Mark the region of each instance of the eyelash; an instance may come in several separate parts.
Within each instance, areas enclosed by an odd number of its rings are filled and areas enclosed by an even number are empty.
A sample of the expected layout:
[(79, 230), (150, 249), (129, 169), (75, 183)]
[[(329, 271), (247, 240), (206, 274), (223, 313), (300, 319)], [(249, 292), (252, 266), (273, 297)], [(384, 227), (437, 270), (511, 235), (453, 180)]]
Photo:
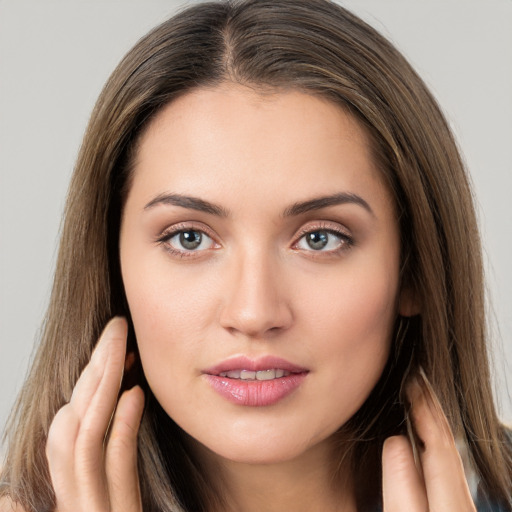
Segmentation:
[(165, 247), (163, 248), (172, 255), (180, 258), (195, 257), (202, 251), (186, 250), (182, 250), (176, 249), (170, 244), (170, 240), (181, 233), (188, 232), (198, 232), (207, 236), (215, 243), (213, 235), (203, 227), (199, 227), (185, 224), (179, 224), (165, 230), (155, 241)]
[(339, 246), (334, 249), (325, 251), (320, 250), (316, 251), (312, 249), (308, 251), (311, 257), (323, 257), (336, 256), (343, 252), (348, 250), (355, 245), (354, 239), (344, 231), (341, 229), (333, 227), (331, 224), (324, 223), (320, 223), (312, 226), (310, 225), (300, 230), (292, 247), (296, 247), (303, 238), (306, 235), (317, 232), (324, 232), (334, 236), (340, 239)]
[[(295, 248), (306, 235), (317, 232), (324, 232), (339, 238), (339, 247), (331, 250), (325, 251), (320, 250), (316, 251), (312, 249), (306, 252), (311, 253), (311, 257), (323, 257), (334, 256), (349, 249), (354, 246), (354, 239), (342, 230), (333, 228), (332, 226), (324, 223), (320, 223), (317, 225), (309, 226), (303, 229), (297, 234), (296, 239), (291, 248)], [(203, 227), (199, 227), (185, 224), (180, 224), (171, 227), (158, 236), (156, 242), (162, 245), (167, 252), (174, 256), (181, 258), (196, 257), (206, 249), (198, 251), (192, 250), (182, 250), (176, 249), (170, 245), (170, 240), (177, 235), (186, 232), (199, 232), (211, 239), (213, 243), (217, 245), (212, 234)]]

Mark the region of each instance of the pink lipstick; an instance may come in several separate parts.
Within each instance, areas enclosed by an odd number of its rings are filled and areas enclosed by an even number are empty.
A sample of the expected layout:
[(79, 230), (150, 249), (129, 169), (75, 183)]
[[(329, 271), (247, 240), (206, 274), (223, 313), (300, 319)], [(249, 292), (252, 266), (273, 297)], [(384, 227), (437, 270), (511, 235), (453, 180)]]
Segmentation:
[(203, 371), (208, 382), (216, 392), (231, 402), (240, 405), (260, 407), (275, 404), (298, 388), (307, 376), (308, 370), (293, 364), (283, 359), (269, 356), (254, 360), (244, 357), (237, 357), (229, 359), (213, 367)]

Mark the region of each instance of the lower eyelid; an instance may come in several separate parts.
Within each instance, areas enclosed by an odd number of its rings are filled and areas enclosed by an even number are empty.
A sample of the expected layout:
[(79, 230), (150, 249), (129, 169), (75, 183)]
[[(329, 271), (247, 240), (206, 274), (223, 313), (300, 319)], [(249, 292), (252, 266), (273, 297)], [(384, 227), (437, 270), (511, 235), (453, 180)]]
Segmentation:
[(157, 242), (163, 249), (167, 253), (174, 257), (182, 259), (191, 258), (199, 258), (204, 255), (208, 251), (216, 249), (215, 244), (213, 247), (209, 247), (205, 249), (195, 250), (179, 249), (170, 244), (169, 241), (165, 239)]
[[(302, 250), (319, 253), (333, 253), (353, 245), (352, 239), (346, 235), (333, 232), (329, 232), (329, 234), (335, 236), (338, 240), (336, 248), (321, 250), (325, 248), (316, 250), (312, 248), (308, 248), (298, 249)], [(297, 247), (302, 240), (303, 240), (306, 235), (303, 235), (295, 242), (294, 247)]]

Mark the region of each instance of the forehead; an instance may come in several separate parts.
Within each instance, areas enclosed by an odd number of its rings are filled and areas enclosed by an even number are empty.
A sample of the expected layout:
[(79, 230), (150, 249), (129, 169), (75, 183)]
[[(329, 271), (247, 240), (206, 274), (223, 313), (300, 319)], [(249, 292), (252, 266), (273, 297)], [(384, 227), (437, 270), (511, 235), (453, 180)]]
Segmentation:
[[(139, 140), (139, 147), (147, 144), (147, 139), (154, 138), (157, 133), (177, 136), (172, 127), (179, 128), (179, 135), (190, 140), (194, 139), (198, 129), (204, 128), (201, 132), (203, 143), (208, 132), (213, 136), (222, 131), (225, 136), (234, 135), (233, 128), (238, 138), (249, 137), (251, 142), (246, 147), (258, 148), (258, 143), (270, 148), (269, 139), (275, 140), (276, 131), (281, 133), (279, 141), (283, 141), (286, 136), (287, 141), (301, 138), (302, 145), (313, 139), (304, 140), (303, 136), (310, 136), (315, 132), (331, 144), (345, 140), (358, 145), (365, 151), (370, 151), (371, 141), (366, 131), (356, 119), (339, 104), (317, 94), (311, 94), (295, 89), (260, 89), (227, 82), (214, 87), (203, 87), (194, 89), (180, 96), (162, 108), (151, 121)], [(273, 129), (271, 136), (269, 129)]]
[(200, 88), (185, 94), (164, 107), (154, 118), (141, 136), (135, 158), (133, 187), (147, 197), (168, 189), (208, 196), (212, 200), (245, 194), (253, 199), (268, 200), (272, 192), (280, 190), (280, 199), (294, 201), (299, 196), (321, 195), (330, 192), (332, 188), (350, 189), (353, 193), (387, 194), (382, 175), (374, 161), (370, 137), (355, 118), (338, 105), (324, 98), (295, 90), (289, 90), (270, 93), (235, 84), (223, 84), (214, 88)]

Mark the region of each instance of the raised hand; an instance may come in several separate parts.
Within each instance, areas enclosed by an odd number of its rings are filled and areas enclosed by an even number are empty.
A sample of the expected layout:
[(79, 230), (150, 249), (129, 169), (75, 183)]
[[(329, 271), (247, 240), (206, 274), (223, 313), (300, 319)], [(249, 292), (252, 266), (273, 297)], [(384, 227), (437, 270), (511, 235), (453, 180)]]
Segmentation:
[(405, 436), (394, 436), (385, 440), (383, 452), (383, 488), (384, 512), (477, 512), (466, 481), (462, 463), (449, 424), (435, 395), (420, 375), (410, 383), (407, 392), (411, 405), (412, 420), (416, 431), (423, 444), (419, 451), (421, 468), (417, 468), (415, 464), (411, 444)]
[(46, 449), (51, 477), (57, 500), (57, 512), (142, 512), (137, 466), (137, 435), (144, 404), (143, 391), (137, 386), (123, 393), (118, 402), (118, 396), (124, 368), (126, 351), (127, 323), (125, 319), (117, 317), (109, 322), (103, 332), (91, 359), (78, 380), (69, 403), (59, 410), (50, 427)]

